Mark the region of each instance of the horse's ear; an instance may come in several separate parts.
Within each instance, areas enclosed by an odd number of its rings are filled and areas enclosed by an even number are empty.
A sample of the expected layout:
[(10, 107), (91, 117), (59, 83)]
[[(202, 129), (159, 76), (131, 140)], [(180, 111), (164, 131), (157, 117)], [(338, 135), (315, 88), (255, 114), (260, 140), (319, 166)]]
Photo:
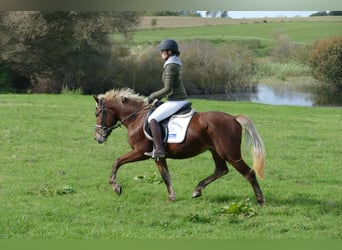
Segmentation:
[(93, 95), (94, 100), (98, 103), (99, 103), (99, 100), (97, 96), (95, 95)]

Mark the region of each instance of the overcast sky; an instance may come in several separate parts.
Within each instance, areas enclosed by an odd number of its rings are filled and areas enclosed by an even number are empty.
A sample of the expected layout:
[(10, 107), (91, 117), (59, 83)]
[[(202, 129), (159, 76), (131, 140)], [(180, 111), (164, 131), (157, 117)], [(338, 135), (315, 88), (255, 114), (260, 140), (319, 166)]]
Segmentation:
[[(309, 16), (313, 13), (318, 12), (316, 11), (229, 11), (227, 15), (231, 18), (255, 18), (274, 17), (293, 17), (298, 16), (305, 17)], [(205, 11), (204, 14), (205, 16)]]

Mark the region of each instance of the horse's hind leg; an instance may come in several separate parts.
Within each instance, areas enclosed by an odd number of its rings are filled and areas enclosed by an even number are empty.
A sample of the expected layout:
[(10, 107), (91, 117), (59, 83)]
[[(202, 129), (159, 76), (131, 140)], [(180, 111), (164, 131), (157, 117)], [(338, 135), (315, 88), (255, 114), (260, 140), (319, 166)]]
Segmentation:
[(212, 182), (224, 175), (228, 173), (228, 168), (226, 162), (226, 161), (219, 157), (217, 153), (215, 151), (211, 151), (215, 164), (215, 170), (213, 174), (204, 179), (199, 182), (197, 186), (193, 192), (192, 196), (193, 198), (200, 197), (202, 194), (202, 190), (208, 185)]
[(252, 169), (245, 163), (243, 159), (240, 160), (236, 162), (232, 161), (229, 161), (237, 170), (240, 173), (248, 180), (252, 187), (256, 196), (257, 202), (259, 206), (262, 206), (264, 202), (265, 201), (261, 190), (257, 180), (256, 175), (253, 169)]
[(171, 177), (168, 170), (167, 163), (165, 158), (161, 158), (157, 161), (155, 161), (157, 165), (158, 169), (165, 184), (167, 188), (168, 193), (168, 197), (169, 201), (175, 201), (176, 199), (175, 192), (174, 192), (171, 180)]

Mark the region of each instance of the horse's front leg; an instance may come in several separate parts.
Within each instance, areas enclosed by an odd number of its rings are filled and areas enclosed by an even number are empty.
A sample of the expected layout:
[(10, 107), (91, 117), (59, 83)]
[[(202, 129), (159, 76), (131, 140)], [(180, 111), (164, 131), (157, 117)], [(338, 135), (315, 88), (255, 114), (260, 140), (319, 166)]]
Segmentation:
[(171, 177), (168, 170), (167, 163), (165, 158), (161, 158), (157, 161), (155, 161), (156, 163), (163, 180), (167, 188), (168, 194), (168, 200), (170, 201), (174, 201), (176, 200), (176, 196), (172, 185)]
[(109, 179), (108, 183), (112, 186), (113, 190), (119, 195), (123, 194), (122, 193), (122, 186), (118, 184), (117, 184), (116, 180), (116, 176), (119, 168), (122, 164), (120, 164), (120, 158), (118, 158), (113, 164), (111, 173)]
[(109, 179), (109, 183), (112, 187), (115, 192), (119, 195), (123, 194), (122, 193), (122, 186), (117, 183), (116, 179), (117, 173), (120, 167), (124, 164), (131, 162), (139, 161), (140, 160), (144, 160), (148, 158), (140, 151), (131, 151), (126, 154), (116, 159), (114, 163), (113, 164), (111, 173)]

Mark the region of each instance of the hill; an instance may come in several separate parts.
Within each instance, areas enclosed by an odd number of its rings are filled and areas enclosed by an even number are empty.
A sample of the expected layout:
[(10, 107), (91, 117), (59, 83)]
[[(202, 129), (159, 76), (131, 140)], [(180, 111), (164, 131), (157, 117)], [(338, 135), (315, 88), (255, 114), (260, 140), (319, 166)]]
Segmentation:
[(157, 19), (157, 24), (155, 28), (171, 28), (188, 27), (192, 27), (212, 25), (223, 25), (255, 23), (263, 23), (296, 22), (332, 22), (338, 21), (342, 22), (342, 16), (329, 16), (307, 17), (293, 17), (289, 18), (285, 17), (267, 18), (269, 17), (261, 18), (243, 18), (239, 19), (225, 18), (214, 18), (192, 17), (186, 17), (164, 16), (143, 16), (140, 23), (137, 28), (140, 29), (151, 29), (152, 27), (151, 23), (152, 19)]
[[(249, 39), (258, 40), (264, 43), (268, 44), (273, 42), (276, 34), (286, 34), (292, 42), (301, 43), (312, 43), (318, 40), (325, 39), (330, 37), (342, 35), (342, 17), (318, 17), (296, 18), (264, 18), (242, 19), (207, 18), (193, 17), (142, 17), (141, 23), (133, 34), (133, 43), (156, 43), (166, 37), (171, 37), (180, 41), (182, 40), (203, 39), (216, 42), (220, 42), (230, 40), (242, 40)], [(157, 24), (153, 30), (151, 23), (152, 18), (157, 18)]]

